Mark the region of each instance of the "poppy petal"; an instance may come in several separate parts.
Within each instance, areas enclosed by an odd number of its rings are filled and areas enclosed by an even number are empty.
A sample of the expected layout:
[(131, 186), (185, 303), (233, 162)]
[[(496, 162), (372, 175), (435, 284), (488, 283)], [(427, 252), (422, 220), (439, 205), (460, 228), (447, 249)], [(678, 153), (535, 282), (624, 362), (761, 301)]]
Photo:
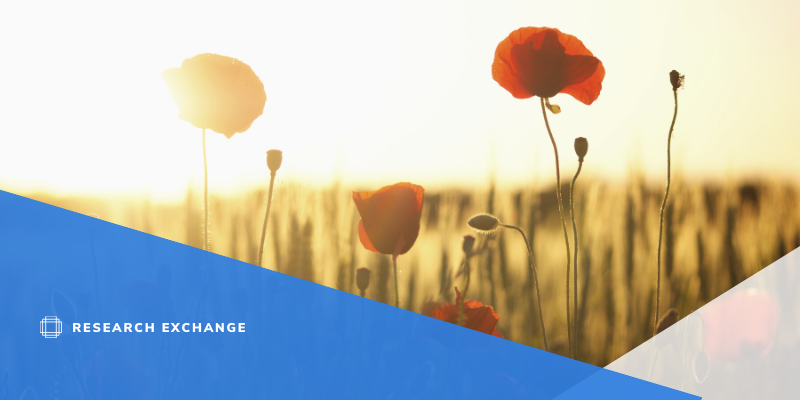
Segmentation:
[[(561, 93), (569, 94), (579, 101), (587, 105), (592, 104), (597, 99), (602, 88), (602, 82), (605, 75), (605, 71), (602, 62), (594, 58), (597, 62), (597, 65), (593, 73), (587, 78), (581, 82), (569, 85), (562, 90)], [(589, 65), (584, 65), (585, 67)]]
[(423, 199), (424, 189), (420, 186), (404, 182), (385, 187), (373, 192), (353, 192), (353, 199), (360, 214), (364, 232), (372, 246), (380, 253), (392, 255), (404, 254), (409, 251), (418, 237)]
[(359, 220), (358, 231), (359, 238), (363, 246), (368, 250), (378, 253), (380, 253), (374, 246), (371, 242), (364, 229), (363, 222), (362, 220)]
[(515, 30), (497, 46), (492, 67), (493, 79), (516, 98), (522, 99), (537, 96), (544, 98), (552, 97), (559, 93), (568, 94), (586, 104), (590, 104), (598, 98), (605, 72), (600, 61), (575, 37), (551, 28), (526, 27)]
[(775, 345), (780, 317), (779, 309), (768, 293), (752, 288), (745, 290), (741, 290), (714, 301), (704, 308), (702, 315), (704, 329), (703, 336), (704, 349), (711, 358), (723, 362), (736, 362), (753, 357), (764, 357), (768, 355)]
[[(571, 95), (578, 100), (588, 105), (597, 99), (602, 88), (602, 84), (605, 74), (605, 70), (602, 62), (593, 55), (577, 37), (561, 33), (559, 37), (560, 42), (564, 45), (566, 54), (573, 56), (586, 56), (584, 57), (570, 57), (565, 63), (564, 67), (565, 71), (565, 75), (572, 75), (571, 79), (565, 82), (566, 87), (560, 92)], [(584, 76), (593, 68), (593, 72), (588, 77)], [(593, 62), (590, 59), (596, 60), (596, 67), (592, 67)]]
[(495, 313), (493, 307), (489, 306), (484, 306), (480, 301), (472, 300), (463, 303), (463, 296), (456, 286), (456, 303), (452, 304), (445, 302), (427, 302), (422, 306), (421, 314), (455, 324), (458, 322), (459, 308), (458, 304), (463, 304), (464, 310), (464, 327), (503, 338), (503, 335), (497, 330), (496, 325), (499, 320), (499, 315)]
[(421, 314), (450, 323), (456, 324), (458, 316), (458, 308), (452, 304), (444, 302), (439, 303), (437, 302), (428, 302), (423, 305)]
[(492, 334), (495, 327), (499, 319), (499, 315), (496, 314), (491, 306), (485, 306), (480, 302), (473, 300), (471, 300), (465, 303), (466, 326), (471, 329), (479, 331), (488, 334)]
[(558, 39), (560, 43), (564, 48), (564, 53), (570, 55), (576, 55), (593, 56), (593, 53), (587, 49), (580, 39), (572, 35), (566, 34), (558, 30), (553, 28), (552, 30), (558, 33)]
[(207, 53), (184, 60), (180, 68), (172, 68), (163, 72), (162, 76), (179, 110), (179, 118), (190, 123), (199, 128), (212, 130), (223, 134), (229, 138), (238, 133), (244, 132), (250, 128), (254, 120), (262, 115), (266, 100), (266, 96), (262, 82), (248, 65), (234, 58)]

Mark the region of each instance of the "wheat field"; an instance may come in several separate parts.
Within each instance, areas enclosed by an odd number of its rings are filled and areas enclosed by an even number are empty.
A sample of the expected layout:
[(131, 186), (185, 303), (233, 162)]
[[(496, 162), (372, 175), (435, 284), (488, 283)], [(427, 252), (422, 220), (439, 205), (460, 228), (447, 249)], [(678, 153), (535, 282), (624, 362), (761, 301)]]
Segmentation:
[[(455, 300), (454, 286), (463, 287), (465, 277), (456, 275), (463, 258), (462, 235), (474, 234), (480, 245), (487, 240), (488, 251), (470, 261), (473, 268), (469, 297), (492, 306), (500, 316), (498, 328), (507, 339), (542, 349), (543, 344), (525, 245), (520, 235), (511, 230), (501, 230), (487, 236), (473, 233), (465, 222), (476, 213), (489, 212), (505, 223), (520, 226), (532, 241), (540, 280), (542, 310), (551, 351), (567, 355), (565, 300), (565, 253), (554, 185), (525, 190), (499, 190), (488, 184), (486, 190), (462, 190), (426, 191), (419, 237), (410, 252), (398, 258), (401, 307), (418, 313), (426, 300)], [(800, 189), (791, 183), (744, 182), (724, 184), (694, 184), (678, 181), (674, 182), (665, 216), (661, 313), (672, 307), (685, 316), (800, 245)], [(579, 234), (579, 360), (603, 367), (652, 336), (659, 210), (664, 188), (648, 186), (633, 178), (624, 184), (580, 183), (574, 195)], [(390, 257), (366, 251), (358, 241), (357, 228), (359, 216), (351, 197), (352, 188), (336, 184), (320, 189), (289, 182), (276, 185), (264, 252), (264, 267), (355, 294), (355, 269), (367, 266), (373, 272), (367, 298), (393, 305)], [(131, 196), (75, 196), (57, 197), (43, 193), (23, 194), (31, 198), (148, 233), (202, 249), (202, 190), (189, 190), (183, 202), (161, 203)], [(212, 252), (255, 264), (266, 202), (266, 189), (228, 196), (216, 196), (210, 193), (209, 247)]]

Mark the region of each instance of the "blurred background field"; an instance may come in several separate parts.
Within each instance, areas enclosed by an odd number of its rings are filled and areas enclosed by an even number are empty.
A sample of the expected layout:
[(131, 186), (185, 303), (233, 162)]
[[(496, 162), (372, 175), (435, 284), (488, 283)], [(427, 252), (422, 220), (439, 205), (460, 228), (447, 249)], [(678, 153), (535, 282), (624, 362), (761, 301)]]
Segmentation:
[[(678, 309), (681, 318), (800, 245), (800, 188), (784, 182), (705, 184), (678, 181), (674, 182), (666, 215), (662, 284), (662, 315), (670, 306)], [(580, 240), (579, 275), (580, 360), (603, 367), (652, 336), (659, 206), (664, 188), (645, 185), (641, 179), (630, 179), (626, 184), (605, 184), (579, 181), (575, 196)], [(505, 223), (520, 226), (532, 240), (540, 277), (544, 318), (552, 351), (566, 355), (565, 257), (554, 185), (542, 185), (526, 190), (497, 189), (487, 184), (487, 189), (426, 191), (419, 238), (409, 253), (398, 258), (401, 307), (418, 313), (426, 300), (454, 300), (454, 286), (464, 287), (463, 276), (456, 275), (463, 258), (462, 235), (474, 233), (466, 225), (467, 218), (479, 212), (491, 212)], [(393, 305), (390, 258), (364, 250), (357, 237), (358, 212), (351, 198), (351, 191), (377, 188), (351, 188), (336, 184), (321, 189), (288, 182), (276, 185), (264, 254), (264, 267), (355, 294), (355, 269), (365, 266), (374, 272), (366, 297)], [(506, 229), (490, 236), (478, 235), (478, 245), (489, 239), (489, 250), (472, 261), (473, 273), (468, 297), (493, 306), (500, 317), (498, 327), (508, 340), (542, 348), (542, 342), (524, 243), (517, 233)], [(202, 188), (188, 191), (183, 202), (156, 202), (130, 196), (55, 197), (41, 193), (28, 193), (24, 196), (81, 213), (94, 213), (102, 219), (202, 249)], [(231, 196), (216, 196), (210, 191), (210, 251), (250, 263), (255, 263), (266, 201), (265, 189)]]

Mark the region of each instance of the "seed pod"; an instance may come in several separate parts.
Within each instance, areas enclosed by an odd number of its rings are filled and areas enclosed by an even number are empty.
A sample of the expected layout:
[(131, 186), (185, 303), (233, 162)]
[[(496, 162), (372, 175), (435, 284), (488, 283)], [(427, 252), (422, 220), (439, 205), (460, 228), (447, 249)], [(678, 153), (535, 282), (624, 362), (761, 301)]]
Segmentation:
[(468, 221), (468, 225), (474, 229), (480, 232), (484, 233), (488, 233), (496, 229), (499, 224), (499, 220), (495, 217), (489, 214), (479, 214), (474, 216)]
[(270, 170), (272, 175), (275, 175), (277, 171), (280, 167), (282, 163), (282, 151), (274, 149), (267, 151), (267, 165)]
[(356, 272), (356, 283), (361, 293), (361, 296), (364, 297), (366, 289), (368, 288), (369, 284), (371, 271), (367, 268), (359, 268)]
[(580, 137), (575, 139), (574, 146), (575, 151), (578, 157), (578, 162), (583, 162), (584, 158), (588, 151), (589, 144), (587, 138)]
[(670, 82), (672, 86), (674, 91), (683, 86), (685, 77), (685, 75), (681, 75), (678, 71), (674, 70), (673, 70), (669, 73), (670, 77)]

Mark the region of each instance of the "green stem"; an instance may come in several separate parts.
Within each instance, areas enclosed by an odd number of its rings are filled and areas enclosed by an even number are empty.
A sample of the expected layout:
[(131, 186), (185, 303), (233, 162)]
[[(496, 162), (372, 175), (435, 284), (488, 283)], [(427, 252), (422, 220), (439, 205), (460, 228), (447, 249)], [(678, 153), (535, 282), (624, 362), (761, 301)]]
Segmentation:
[(578, 242), (578, 233), (576, 224), (576, 220), (574, 208), (574, 187), (577, 179), (581, 171), (583, 162), (579, 160), (579, 167), (574, 176), (570, 186), (570, 212), (572, 221), (574, 253), (573, 262), (574, 267), (573, 278), (573, 302), (575, 310), (574, 311), (574, 324), (573, 331), (574, 345), (573, 347), (576, 361), (578, 358), (578, 305), (578, 253), (579, 249)]
[(537, 304), (545, 351), (549, 351), (545, 327), (543, 319), (537, 271), (532, 251), (532, 243), (529, 242), (524, 232), (518, 227), (512, 225), (502, 224), (498, 225), (515, 230), (521, 234), (525, 242), (529, 258), (529, 265), (532, 271), (535, 287)]
[(264, 221), (262, 229), (261, 238), (259, 249), (259, 254), (257, 260), (257, 265), (261, 267), (262, 265), (263, 250), (264, 246), (269, 216), (271, 205), (275, 176), (275, 172), (271, 172), (269, 188), (268, 193), (268, 201)]
[(206, 144), (206, 130), (204, 127), (202, 131), (203, 149), (204, 171), (204, 234), (204, 250), (208, 250), (208, 176), (207, 167)]
[(544, 98), (540, 98), (541, 102), (541, 109), (549, 136), (554, 150), (555, 158), (557, 181), (556, 191), (559, 211), (564, 235), (567, 261), (566, 276), (566, 300), (567, 320), (568, 334), (569, 352), (572, 356), (572, 341), (571, 316), (569, 300), (570, 284), (569, 280), (570, 274), (570, 254), (568, 233), (564, 216), (561, 191), (560, 174), (559, 160), (557, 148), (547, 117)]
[(657, 327), (659, 319), (660, 297), (660, 290), (661, 282), (660, 278), (661, 274), (661, 254), (663, 230), (664, 219), (664, 215), (670, 187), (671, 180), (671, 176), (670, 172), (671, 168), (671, 157), (670, 155), (672, 135), (678, 111), (678, 105), (677, 90), (673, 90), (675, 106), (674, 109), (674, 113), (668, 136), (667, 155), (667, 180), (664, 198), (661, 205), (660, 214), (659, 237), (657, 255), (657, 283), (656, 304), (653, 336), (657, 335)]

